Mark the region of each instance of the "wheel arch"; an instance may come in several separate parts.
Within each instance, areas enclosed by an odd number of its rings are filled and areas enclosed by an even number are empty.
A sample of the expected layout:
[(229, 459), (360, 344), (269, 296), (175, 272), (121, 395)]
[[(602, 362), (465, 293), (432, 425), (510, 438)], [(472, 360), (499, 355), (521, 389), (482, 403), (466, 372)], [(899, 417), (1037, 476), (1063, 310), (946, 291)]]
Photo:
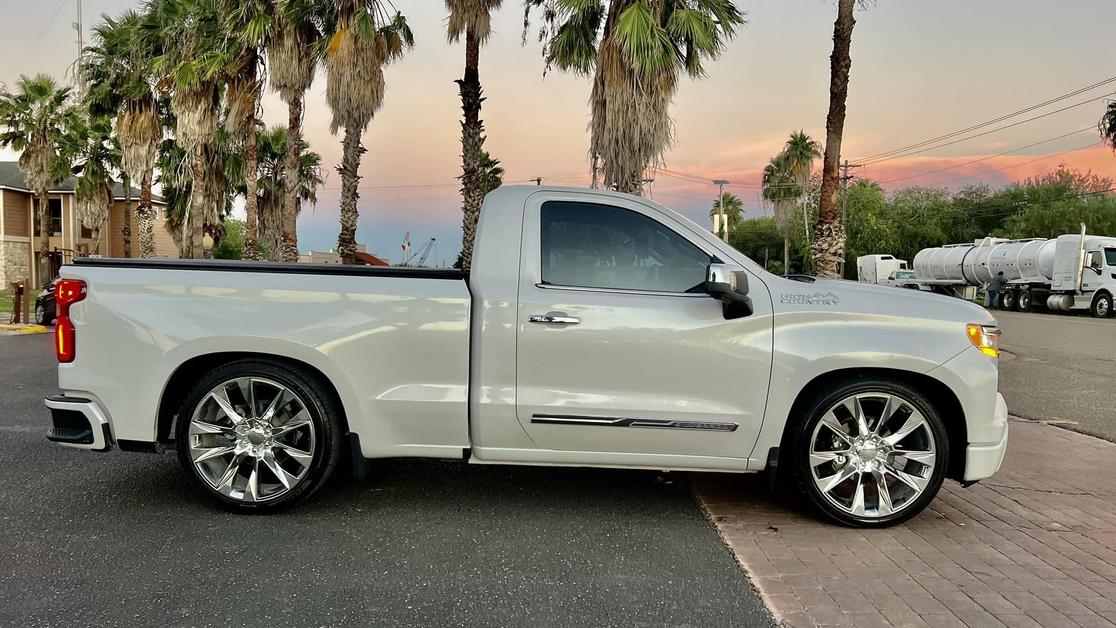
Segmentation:
[(898, 369), (870, 367), (855, 367), (829, 371), (813, 378), (801, 390), (792, 404), (780, 440), (780, 450), (789, 451), (791, 435), (809, 404), (834, 387), (860, 379), (874, 378), (891, 380), (910, 385), (926, 397), (937, 409), (946, 426), (949, 443), (950, 459), (946, 477), (958, 480), (962, 478), (965, 466), (965, 454), (968, 443), (967, 425), (963, 407), (958, 397), (948, 385), (926, 374)]
[(203, 354), (194, 356), (180, 364), (169, 377), (160, 397), (156, 418), (156, 443), (169, 443), (173, 441), (175, 420), (179, 404), (201, 374), (228, 363), (246, 359), (254, 359), (276, 363), (298, 371), (317, 382), (325, 393), (329, 395), (341, 411), (340, 421), (344, 432), (350, 431), (345, 405), (334, 383), (318, 368), (304, 361), (286, 356), (262, 352), (234, 351), (224, 351)]

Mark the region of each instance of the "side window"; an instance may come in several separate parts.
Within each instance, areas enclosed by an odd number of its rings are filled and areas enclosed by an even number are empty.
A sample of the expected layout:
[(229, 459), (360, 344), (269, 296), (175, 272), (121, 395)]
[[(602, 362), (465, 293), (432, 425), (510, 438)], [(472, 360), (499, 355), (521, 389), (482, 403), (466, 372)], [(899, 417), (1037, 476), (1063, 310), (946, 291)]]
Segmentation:
[(565, 286), (639, 290), (686, 293), (703, 290), (707, 266), (712, 262), (711, 257), (672, 230), (652, 219), (639, 213), (607, 205), (584, 203), (551, 201), (543, 204), (541, 210), (541, 228), (542, 280), (544, 284)]

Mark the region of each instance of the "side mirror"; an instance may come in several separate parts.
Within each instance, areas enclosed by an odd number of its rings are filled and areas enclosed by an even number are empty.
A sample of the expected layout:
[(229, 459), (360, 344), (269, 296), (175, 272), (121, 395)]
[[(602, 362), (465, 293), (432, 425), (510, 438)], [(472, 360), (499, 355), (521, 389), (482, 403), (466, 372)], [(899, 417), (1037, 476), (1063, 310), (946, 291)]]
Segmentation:
[(733, 318), (750, 315), (752, 310), (751, 300), (748, 296), (749, 289), (747, 273), (738, 266), (730, 264), (710, 264), (707, 270), (705, 286), (706, 291), (709, 295), (722, 301), (725, 307), (725, 318)]

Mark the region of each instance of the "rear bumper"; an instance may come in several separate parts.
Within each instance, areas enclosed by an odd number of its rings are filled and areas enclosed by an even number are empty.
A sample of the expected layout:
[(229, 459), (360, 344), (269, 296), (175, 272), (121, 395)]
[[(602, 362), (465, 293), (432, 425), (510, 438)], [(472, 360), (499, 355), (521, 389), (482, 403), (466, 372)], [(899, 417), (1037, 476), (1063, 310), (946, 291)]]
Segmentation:
[(991, 476), (999, 470), (1006, 452), (1008, 439), (1007, 408), (1006, 403), (1002, 395), (997, 392), (993, 424), (1003, 426), (1002, 434), (997, 442), (987, 443), (970, 443), (966, 450), (965, 462), (964, 481), (971, 482), (983, 479)]
[(97, 451), (108, 451), (112, 445), (112, 439), (109, 423), (104, 413), (95, 402), (87, 399), (62, 395), (54, 395), (44, 399), (44, 405), (51, 411), (52, 427), (47, 433), (47, 439), (67, 447)]

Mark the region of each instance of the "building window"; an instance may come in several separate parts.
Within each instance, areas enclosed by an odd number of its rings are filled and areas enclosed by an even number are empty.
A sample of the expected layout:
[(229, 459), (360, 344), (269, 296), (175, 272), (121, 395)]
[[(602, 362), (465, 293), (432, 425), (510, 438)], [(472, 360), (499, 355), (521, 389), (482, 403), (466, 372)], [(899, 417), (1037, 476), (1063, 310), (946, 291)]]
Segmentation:
[[(51, 218), (52, 236), (62, 236), (62, 200), (58, 198), (49, 198), (48, 200)], [(33, 201), (33, 207), (35, 224), (34, 233), (37, 238), (40, 234), (39, 203), (36, 197)]]

